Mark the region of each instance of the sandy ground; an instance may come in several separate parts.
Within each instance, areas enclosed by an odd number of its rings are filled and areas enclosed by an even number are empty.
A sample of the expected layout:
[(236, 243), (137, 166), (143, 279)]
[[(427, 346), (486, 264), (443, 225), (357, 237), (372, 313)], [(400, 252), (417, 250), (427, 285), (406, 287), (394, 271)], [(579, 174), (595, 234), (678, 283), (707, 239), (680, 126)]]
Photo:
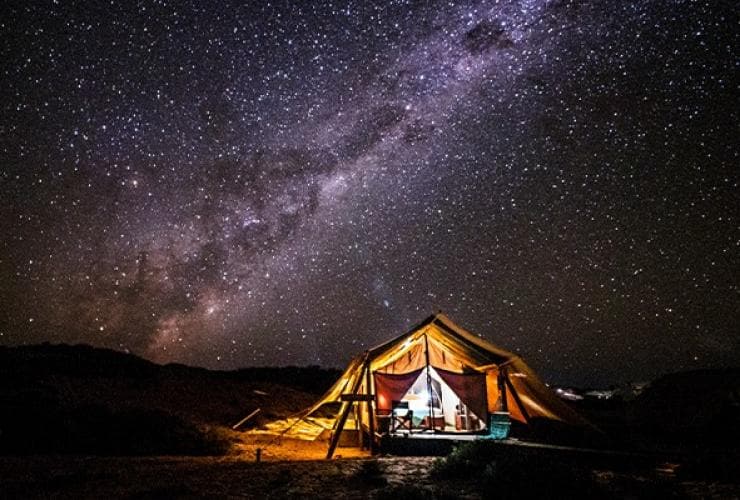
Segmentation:
[[(284, 439), (279, 442), (263, 437), (239, 444), (239, 453), (226, 457), (90, 457), (66, 456), (0, 457), (0, 499), (34, 499), (39, 498), (72, 499), (102, 498), (109, 499), (272, 498), (406, 498), (475, 499), (492, 497), (476, 493), (476, 484), (431, 478), (429, 472), (435, 457), (369, 457), (367, 453), (354, 448), (339, 448), (334, 460), (325, 460), (326, 444)], [(679, 498), (740, 498), (740, 486), (705, 482), (674, 482)], [(609, 471), (594, 471), (594, 478), (603, 485), (616, 487), (616, 497), (621, 497), (619, 486), (626, 478)], [(633, 491), (621, 491), (630, 498), (644, 498)], [(261, 450), (261, 462), (254, 461), (257, 447)], [(632, 484), (643, 479), (630, 476)], [(651, 480), (645, 479), (648, 492)]]
[[(325, 459), (329, 443), (325, 441), (307, 441), (266, 436), (251, 436), (243, 432), (238, 438), (239, 442), (235, 447), (239, 457), (245, 460), (256, 460), (257, 450), (260, 449), (260, 459), (267, 462), (282, 461), (294, 461), (317, 460)], [(349, 458), (370, 458), (370, 453), (366, 450), (361, 450), (357, 447), (339, 447), (334, 454), (334, 459)]]
[(310, 460), (291, 462), (267, 462), (257, 463), (234, 457), (212, 458), (159, 457), (155, 458), (25, 457), (21, 458), (0, 458), (0, 497), (24, 499), (39, 498), (81, 499), (86, 498), (131, 498), (334, 498), (383, 496), (382, 491), (392, 491), (394, 485), (424, 483), (432, 458), (385, 458), (379, 460), (382, 475), (363, 473), (363, 463), (369, 461), (360, 459)]

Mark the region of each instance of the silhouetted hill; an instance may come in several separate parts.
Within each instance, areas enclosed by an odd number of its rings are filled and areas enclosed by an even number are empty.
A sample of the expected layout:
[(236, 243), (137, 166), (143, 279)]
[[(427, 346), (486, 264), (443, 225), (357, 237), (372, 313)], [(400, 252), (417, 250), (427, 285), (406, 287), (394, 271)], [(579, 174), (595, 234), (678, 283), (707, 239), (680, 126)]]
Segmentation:
[[(315, 368), (253, 368), (230, 372), (214, 371), (181, 365), (158, 365), (130, 354), (82, 345), (43, 345), (0, 348), (0, 452), (66, 452), (127, 454), (218, 452), (211, 446), (218, 443), (201, 442), (203, 426), (230, 426), (253, 409), (262, 409), (252, 424), (287, 416), (309, 405), (337, 379), (338, 371)], [(187, 442), (196, 443), (188, 449)]]
[(109, 377), (122, 376), (130, 378), (142, 378), (154, 376), (162, 367), (132, 354), (101, 348), (97, 348), (87, 345), (41, 344), (39, 345), (12, 347), (0, 347), (0, 373), (6, 376), (27, 376), (38, 377), (48, 375), (62, 375), (92, 377), (92, 376)]
[(666, 375), (651, 383), (631, 404), (634, 421), (638, 423), (645, 435), (650, 436), (654, 440), (670, 444), (692, 447), (709, 447), (740, 449), (740, 369), (718, 369), (683, 372)]
[(630, 384), (605, 390), (568, 389), (569, 393), (580, 395), (578, 400), (571, 399), (567, 400), (574, 408), (605, 432), (611, 439), (611, 447), (628, 449), (663, 450), (692, 453), (696, 450), (732, 451), (736, 454), (740, 447), (740, 369), (725, 368), (679, 372), (665, 375), (649, 383)]

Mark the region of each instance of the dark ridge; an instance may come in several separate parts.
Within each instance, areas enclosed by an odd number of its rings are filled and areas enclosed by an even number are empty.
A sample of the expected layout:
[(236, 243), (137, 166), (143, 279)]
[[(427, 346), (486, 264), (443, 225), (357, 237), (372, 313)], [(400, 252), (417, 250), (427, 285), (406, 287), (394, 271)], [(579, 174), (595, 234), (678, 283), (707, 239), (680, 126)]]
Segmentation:
[(291, 366), (281, 367), (249, 367), (231, 371), (221, 371), (175, 363), (160, 365), (144, 359), (136, 355), (106, 348), (95, 347), (84, 344), (71, 345), (43, 343), (37, 345), (10, 347), (0, 345), (0, 375), (6, 377), (15, 377), (26, 375), (36, 378), (47, 375), (56, 375), (100, 377), (150, 378), (170, 374), (210, 377), (216, 379), (275, 383), (317, 394), (321, 394), (335, 382), (341, 372), (335, 369), (326, 369), (315, 365), (304, 367)]
[(736, 450), (740, 449), (740, 369), (709, 369), (675, 373), (663, 376), (650, 384), (632, 403), (633, 416), (645, 435), (668, 444), (686, 447), (707, 447), (732, 449)]
[(44, 374), (101, 376), (108, 377), (123, 375), (130, 377), (145, 377), (154, 375), (160, 367), (153, 363), (131, 354), (104, 348), (98, 348), (82, 344), (74, 345), (45, 343), (38, 345), (11, 347), (0, 346), (0, 374), (6, 376), (15, 374), (19, 375), (25, 373), (39, 376)]
[(338, 378), (339, 372), (315, 367), (251, 368), (235, 371), (215, 371), (178, 364), (159, 365), (130, 354), (84, 345), (42, 345), (0, 348), (0, 454), (28, 454), (67, 453), (101, 455), (222, 454), (228, 449), (230, 439), (223, 428), (233, 425), (248, 413), (260, 408), (259, 416), (250, 421), (251, 426), (287, 416), (308, 406)]

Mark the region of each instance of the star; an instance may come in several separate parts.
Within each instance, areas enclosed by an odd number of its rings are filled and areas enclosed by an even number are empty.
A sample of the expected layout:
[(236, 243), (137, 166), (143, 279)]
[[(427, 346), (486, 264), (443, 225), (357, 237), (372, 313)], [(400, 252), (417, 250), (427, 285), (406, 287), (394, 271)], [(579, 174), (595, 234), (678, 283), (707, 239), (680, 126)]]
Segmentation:
[(731, 47), (736, 46), (731, 7), (710, 2), (605, 2), (501, 1), (347, 3), (319, 1), (300, 7), (268, 4), (146, 6), (123, 2), (104, 9), (31, 0), (5, 9), (0, 148), (0, 311), (0, 343), (80, 342), (126, 350), (154, 360), (228, 369), (252, 365), (344, 364), (364, 346), (377, 345), (440, 309), (488, 340), (519, 353), (549, 381), (586, 385), (652, 378), (668, 370), (738, 364), (736, 271), (740, 230), (737, 220), (737, 115)]

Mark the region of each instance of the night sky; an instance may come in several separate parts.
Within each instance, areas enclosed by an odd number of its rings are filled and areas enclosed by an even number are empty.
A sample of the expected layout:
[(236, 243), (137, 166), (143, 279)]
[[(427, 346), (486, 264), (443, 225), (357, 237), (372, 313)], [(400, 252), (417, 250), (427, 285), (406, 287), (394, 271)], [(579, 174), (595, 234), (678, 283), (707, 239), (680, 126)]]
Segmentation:
[(0, 55), (0, 344), (85, 343), (129, 351), (158, 362), (179, 362), (223, 369), (255, 365), (344, 365), (353, 355), (403, 332), (437, 310), (498, 345), (521, 354), (547, 381), (592, 384), (646, 379), (679, 370), (740, 364), (740, 197), (738, 187), (738, 13), (735, 2), (688, 1), (354, 2), (78, 2), (33, 0), (2, 8)]

